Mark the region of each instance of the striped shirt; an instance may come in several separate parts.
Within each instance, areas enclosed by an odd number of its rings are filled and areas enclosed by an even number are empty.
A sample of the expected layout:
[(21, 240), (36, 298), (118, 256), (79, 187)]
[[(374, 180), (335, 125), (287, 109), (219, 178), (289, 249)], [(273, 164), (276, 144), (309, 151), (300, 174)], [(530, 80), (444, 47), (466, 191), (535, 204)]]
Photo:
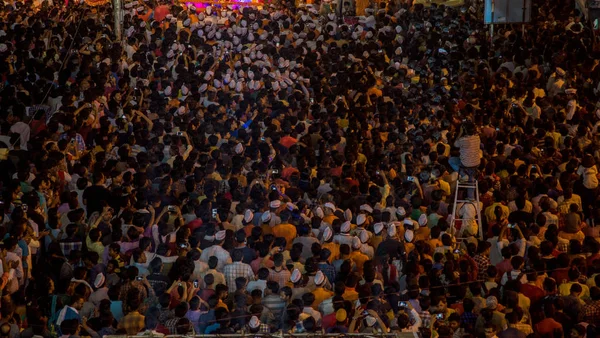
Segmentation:
[(469, 168), (476, 167), (480, 165), (481, 157), (480, 142), (481, 143), (479, 135), (473, 135), (471, 136), (465, 136), (455, 141), (454, 146), (460, 149), (460, 158), (462, 166)]

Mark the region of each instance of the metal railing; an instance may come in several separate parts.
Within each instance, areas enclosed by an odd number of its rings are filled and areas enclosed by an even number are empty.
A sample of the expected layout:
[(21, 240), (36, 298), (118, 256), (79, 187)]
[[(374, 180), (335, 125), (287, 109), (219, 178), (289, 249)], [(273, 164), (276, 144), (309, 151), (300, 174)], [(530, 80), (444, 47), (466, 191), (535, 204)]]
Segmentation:
[(328, 337), (332, 338), (337, 337), (384, 338), (417, 338), (419, 337), (418, 333), (409, 332), (385, 333), (371, 333), (367, 334), (363, 333), (348, 333), (344, 334), (340, 333), (332, 333), (328, 334), (322, 333), (289, 333), (277, 332), (269, 334), (257, 333), (249, 333), (227, 334), (206, 334), (184, 335), (167, 335), (165, 336), (139, 333), (141, 334), (135, 336), (125, 335), (107, 335), (102, 338), (130, 338), (153, 337), (176, 338), (323, 338)]

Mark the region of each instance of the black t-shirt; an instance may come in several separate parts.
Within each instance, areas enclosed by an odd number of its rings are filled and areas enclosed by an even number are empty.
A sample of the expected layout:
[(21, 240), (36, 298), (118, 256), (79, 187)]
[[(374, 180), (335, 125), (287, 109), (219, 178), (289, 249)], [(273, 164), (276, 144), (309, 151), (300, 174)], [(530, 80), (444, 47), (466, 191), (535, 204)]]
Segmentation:
[(520, 210), (510, 213), (508, 219), (510, 223), (516, 223), (523, 222), (528, 225), (534, 222), (534, 218), (532, 213), (530, 213), (523, 211)]
[(109, 190), (103, 186), (98, 185), (94, 185), (85, 189), (83, 195), (83, 200), (86, 201), (87, 214), (90, 215), (95, 211), (102, 212), (103, 208), (103, 202), (109, 201), (111, 195)]
[(393, 256), (398, 254), (399, 250), (399, 249), (404, 250), (404, 248), (403, 244), (396, 240), (390, 239), (388, 238), (379, 244), (376, 250), (375, 256), (381, 257), (380, 256), (388, 255)]

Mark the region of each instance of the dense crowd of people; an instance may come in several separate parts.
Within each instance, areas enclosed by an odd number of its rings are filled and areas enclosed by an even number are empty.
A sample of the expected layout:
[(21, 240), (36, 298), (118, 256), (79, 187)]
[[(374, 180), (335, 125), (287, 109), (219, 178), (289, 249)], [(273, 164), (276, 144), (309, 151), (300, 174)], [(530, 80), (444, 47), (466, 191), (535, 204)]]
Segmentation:
[[(77, 2), (4, 2), (0, 8), (0, 95), (1, 269), (0, 336), (10, 338), (143, 335), (314, 333), (418, 333), (425, 337), (600, 337), (600, 263), (598, 177), (600, 109), (600, 69), (592, 32), (572, 0), (533, 1), (532, 22), (524, 26), (500, 25), (492, 37), (482, 21), (483, 3), (468, 1), (459, 7), (401, 2), (328, 2), (308, 4), (274, 3), (264, 7), (196, 6), (153, 1), (125, 1), (122, 42), (114, 36), (111, 5), (93, 7)], [(479, 190), (467, 189), (454, 199), (457, 183), (475, 184)]]

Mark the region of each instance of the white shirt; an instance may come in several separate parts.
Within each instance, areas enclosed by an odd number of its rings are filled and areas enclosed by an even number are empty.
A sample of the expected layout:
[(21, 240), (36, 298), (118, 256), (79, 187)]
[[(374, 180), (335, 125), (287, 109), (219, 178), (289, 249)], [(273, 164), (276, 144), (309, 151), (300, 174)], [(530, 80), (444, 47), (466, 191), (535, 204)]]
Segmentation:
[(517, 279), (521, 273), (522, 275), (520, 281), (521, 284), (527, 284), (527, 278), (525, 273), (524, 272), (523, 274), (521, 270), (512, 270), (512, 271), (504, 273), (501, 279), (501, 285), (505, 285), (507, 283), (508, 279), (508, 273), (512, 274), (511, 275), (511, 280), (517, 280)]
[(321, 325), (322, 320), (322, 316), (320, 312), (315, 310), (311, 307), (304, 307), (302, 312), (311, 316), (315, 319), (315, 323), (316, 322), (318, 327), (322, 326)]
[(588, 168), (581, 166), (578, 168), (577, 173), (578, 175), (583, 176), (583, 184), (585, 188), (590, 189), (594, 189), (598, 187), (598, 179), (597, 177), (598, 171), (595, 164), (592, 167)]
[(264, 291), (266, 288), (267, 281), (265, 280), (257, 280), (255, 281), (250, 281), (247, 285), (246, 289), (248, 293), (250, 293), (254, 290), (261, 290), (261, 293), (262, 291), (264, 296)]
[(16, 123), (10, 128), (10, 132), (20, 134), (20, 148), (23, 150), (27, 150), (27, 144), (30, 138), (30, 129), (29, 125), (24, 123), (20, 121)]
[(222, 272), (225, 265), (227, 264), (231, 264), (232, 262), (229, 252), (228, 252), (219, 245), (213, 245), (202, 252), (200, 259), (203, 262), (208, 263), (208, 259), (212, 256), (217, 256), (218, 262), (216, 269), (217, 271)]

